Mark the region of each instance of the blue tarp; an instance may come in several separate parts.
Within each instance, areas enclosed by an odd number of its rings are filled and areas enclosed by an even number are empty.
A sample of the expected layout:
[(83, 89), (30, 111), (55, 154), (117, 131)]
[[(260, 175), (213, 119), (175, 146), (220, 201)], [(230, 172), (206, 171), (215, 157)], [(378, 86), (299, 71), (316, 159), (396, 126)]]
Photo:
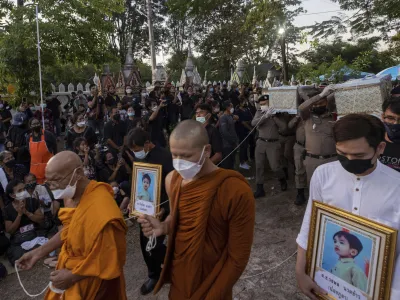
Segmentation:
[[(341, 70), (344, 74), (344, 76), (343, 80), (346, 81), (352, 79), (358, 79), (366, 77), (367, 76), (371, 76), (376, 74), (365, 72), (360, 72), (358, 73), (353, 70), (347, 67), (345, 67)], [(318, 78), (322, 81), (326, 80), (325, 79), (325, 75), (322, 75)], [(355, 74), (353, 73), (357, 73), (358, 74)], [(330, 78), (326, 79), (329, 80), (329, 79)], [(356, 76), (357, 75), (359, 76)]]
[(377, 75), (386, 75), (390, 74), (392, 76), (392, 80), (395, 80), (399, 75), (400, 77), (400, 65), (398, 65), (386, 69), (378, 73)]

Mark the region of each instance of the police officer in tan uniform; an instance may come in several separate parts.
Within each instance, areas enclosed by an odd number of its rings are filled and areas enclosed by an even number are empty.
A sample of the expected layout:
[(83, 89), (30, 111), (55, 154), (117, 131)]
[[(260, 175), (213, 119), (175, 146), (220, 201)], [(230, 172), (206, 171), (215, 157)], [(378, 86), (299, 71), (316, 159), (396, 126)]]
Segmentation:
[(304, 192), (307, 187), (307, 178), (306, 169), (304, 165), (305, 151), (305, 132), (304, 123), (300, 116), (297, 115), (289, 122), (288, 127), (296, 130), (296, 139), (295, 143), (293, 147), (294, 158), (295, 172), (295, 185), (297, 190), (297, 194), (296, 199), (294, 203), (297, 205), (301, 205), (305, 203), (306, 199), (304, 193)]
[(282, 122), (286, 124), (284, 130), (279, 130), (279, 140), (282, 149), (281, 154), (281, 161), (284, 173), (287, 181), (288, 179), (288, 170), (289, 166), (294, 166), (294, 156), (293, 149), (296, 139), (295, 135), (296, 135), (296, 128), (289, 128), (288, 124), (292, 120), (294, 116), (285, 112), (283, 113), (276, 114), (276, 118), (278, 118)]
[[(306, 167), (307, 178), (308, 186), (315, 169), (319, 166), (323, 164), (337, 160), (336, 148), (334, 139), (333, 138), (332, 128), (334, 123), (334, 118), (329, 108), (334, 107), (334, 98), (332, 86), (327, 86), (321, 93), (314, 96), (303, 103), (299, 107), (299, 113), (304, 122), (306, 141), (305, 147), (306, 151), (305, 167)], [(302, 98), (307, 97), (300, 87), (299, 93)]]
[(283, 191), (287, 190), (287, 184), (284, 172), (283, 171), (280, 159), (281, 145), (279, 141), (279, 130), (283, 131), (286, 130), (287, 124), (283, 122), (273, 115), (273, 109), (269, 108), (269, 99), (268, 95), (263, 95), (258, 99), (258, 103), (260, 106), (253, 119), (251, 125), (256, 126), (257, 124), (258, 132), (258, 138), (256, 144), (255, 154), (256, 172), (256, 177), (257, 189), (254, 195), (257, 198), (265, 196), (265, 192), (263, 187), (264, 179), (265, 159), (267, 158), (270, 166), (275, 175), (279, 180), (281, 186), (281, 190)]

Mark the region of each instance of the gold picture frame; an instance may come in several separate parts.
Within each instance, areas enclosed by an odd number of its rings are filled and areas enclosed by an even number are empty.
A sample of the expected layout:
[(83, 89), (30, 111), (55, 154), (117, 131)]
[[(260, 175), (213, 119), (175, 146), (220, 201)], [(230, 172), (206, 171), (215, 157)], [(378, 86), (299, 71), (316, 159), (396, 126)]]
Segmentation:
[(136, 217), (146, 214), (156, 217), (160, 210), (160, 206), (162, 171), (162, 165), (145, 163), (138, 162), (134, 162), (132, 170), (132, 183), (130, 204), (131, 208), (130, 217)]
[[(397, 230), (373, 220), (353, 214), (347, 211), (317, 201), (313, 201), (309, 235), (307, 254), (307, 263), (306, 270), (308, 275), (322, 288), (326, 291), (329, 295), (318, 295), (319, 299), (330, 300), (336, 299), (361, 300), (389, 300), (395, 260), (397, 236)], [(364, 269), (362, 268), (363, 264), (364, 259)]]

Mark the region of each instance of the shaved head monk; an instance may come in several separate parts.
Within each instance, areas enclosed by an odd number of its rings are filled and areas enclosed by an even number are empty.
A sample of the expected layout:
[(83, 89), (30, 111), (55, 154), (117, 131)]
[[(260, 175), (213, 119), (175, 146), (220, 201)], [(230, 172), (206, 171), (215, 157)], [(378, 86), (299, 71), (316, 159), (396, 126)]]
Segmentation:
[(210, 159), (211, 149), (206, 131), (200, 122), (192, 120), (187, 120), (178, 124), (170, 138), (170, 146), (175, 170), (166, 177), (166, 188), (170, 201), (171, 214), (163, 223), (150, 216), (142, 216), (137, 221), (142, 224), (143, 233), (147, 236), (153, 236), (168, 235), (168, 246), (161, 277), (155, 289), (156, 294), (165, 283), (171, 283), (169, 299), (213, 300), (226, 299), (232, 299), (232, 288), (243, 272), (247, 264), (252, 246), (255, 217), (255, 204), (253, 194), (249, 185), (243, 176), (236, 171), (221, 169), (214, 165)]
[[(52, 157), (48, 163), (45, 171), (46, 181), (53, 193), (55, 199), (63, 199), (65, 207), (60, 209), (59, 218), (63, 224), (62, 230), (58, 233), (46, 244), (24, 255), (17, 263), (18, 268), (26, 270), (32, 268), (37, 261), (57, 249), (61, 247), (56, 271), (52, 272), (50, 278), (53, 287), (64, 291), (63, 299), (83, 300), (88, 299), (126, 299), (125, 284), (123, 273), (123, 268), (126, 257), (126, 226), (120, 211), (114, 199), (112, 188), (107, 184), (88, 180), (84, 175), (81, 161), (78, 155), (69, 151), (63, 151)], [(48, 289), (45, 299), (60, 299), (60, 295)]]

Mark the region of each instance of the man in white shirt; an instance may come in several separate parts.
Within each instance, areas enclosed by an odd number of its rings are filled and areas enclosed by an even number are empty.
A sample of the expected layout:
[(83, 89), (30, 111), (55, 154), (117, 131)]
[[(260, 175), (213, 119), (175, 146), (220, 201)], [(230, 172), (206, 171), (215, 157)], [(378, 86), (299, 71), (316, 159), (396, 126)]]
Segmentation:
[[(300, 232), (297, 239), (298, 247), (298, 253), (296, 267), (296, 276), (298, 284), (302, 292), (311, 299), (318, 300), (314, 293), (326, 294), (305, 272), (306, 268), (306, 253), (312, 206), (313, 199), (348, 211), (354, 214), (362, 216), (390, 226), (400, 231), (400, 173), (382, 164), (378, 159), (385, 149), (385, 127), (379, 119), (370, 115), (350, 114), (337, 121), (333, 128), (333, 133), (336, 144), (336, 150), (338, 154), (338, 161), (325, 164), (317, 168), (311, 180), (309, 201)], [(391, 300), (400, 299), (400, 244), (398, 240), (396, 252), (396, 259), (394, 275), (392, 283)]]

